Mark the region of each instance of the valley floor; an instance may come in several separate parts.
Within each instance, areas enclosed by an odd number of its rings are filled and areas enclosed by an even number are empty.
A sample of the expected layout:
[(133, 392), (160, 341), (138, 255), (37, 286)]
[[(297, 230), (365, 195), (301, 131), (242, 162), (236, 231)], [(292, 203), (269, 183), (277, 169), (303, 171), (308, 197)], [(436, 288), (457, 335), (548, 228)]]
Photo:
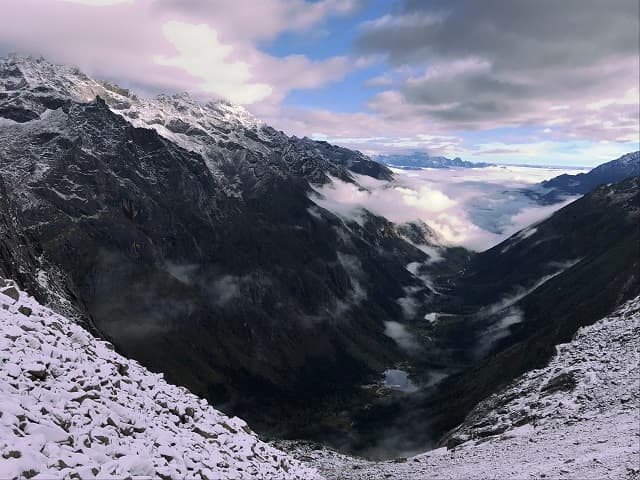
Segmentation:
[(282, 445), (299, 459), (316, 467), (326, 478), (331, 480), (402, 479), (568, 478), (579, 479), (623, 478), (632, 479), (640, 478), (640, 301), (639, 297), (626, 304), (611, 316), (579, 331), (572, 342), (557, 347), (557, 353), (547, 367), (524, 374), (508, 388), (484, 401), (468, 416), (466, 422), (450, 435), (451, 444), (459, 444), (450, 450), (445, 447), (406, 459), (383, 462), (371, 462), (346, 456), (324, 449), (318, 450), (306, 444), (291, 443)]

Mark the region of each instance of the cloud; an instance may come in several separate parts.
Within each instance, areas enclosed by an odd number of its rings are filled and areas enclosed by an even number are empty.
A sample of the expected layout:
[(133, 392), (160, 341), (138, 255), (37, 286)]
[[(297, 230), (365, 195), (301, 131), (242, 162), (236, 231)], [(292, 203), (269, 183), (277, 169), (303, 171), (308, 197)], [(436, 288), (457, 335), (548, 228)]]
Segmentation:
[(469, 169), (435, 170), (429, 169), (414, 171), (395, 170), (396, 182), (379, 181), (365, 176), (354, 175), (359, 185), (333, 179), (331, 184), (318, 187), (312, 199), (316, 204), (350, 220), (361, 221), (363, 208), (397, 223), (402, 223), (421, 220), (434, 230), (445, 244), (460, 245), (476, 250), (484, 250), (500, 242), (520, 230), (551, 215), (554, 211), (562, 207), (565, 203), (548, 206), (538, 206), (520, 190), (562, 173), (576, 173), (576, 171), (546, 168), (508, 167), (489, 167)]
[[(175, 47), (177, 51), (175, 56), (169, 57), (161, 55), (154, 56), (154, 61), (160, 65), (179, 68), (202, 81), (198, 88), (203, 91), (217, 94), (235, 103), (246, 104), (262, 100), (271, 94), (273, 90), (271, 86), (263, 83), (252, 83), (248, 64), (240, 61), (229, 61), (228, 58), (233, 50), (231, 46), (220, 43), (217, 32), (205, 24), (194, 25), (175, 21), (171, 21), (164, 24), (162, 28), (165, 36)], [(207, 48), (203, 49), (204, 44)]]
[[(553, 161), (563, 158), (572, 164), (593, 163), (586, 144), (568, 154), (562, 142), (607, 142), (608, 157), (637, 148), (639, 132), (638, 49), (638, 9), (637, 0), (569, 0), (457, 1), (431, 0), (398, 2), (388, 15), (362, 23), (357, 29), (357, 49), (345, 44), (342, 52), (318, 59), (325, 46), (317, 42), (312, 55), (274, 56), (266, 46), (286, 33), (317, 39), (332, 31), (331, 19), (353, 15), (365, 7), (366, 0), (5, 0), (0, 18), (0, 55), (13, 51), (41, 54), (53, 61), (75, 65), (93, 77), (113, 81), (144, 95), (187, 90), (202, 101), (220, 97), (246, 105), (253, 114), (289, 134), (314, 136), (368, 153), (407, 153), (416, 150), (447, 156), (483, 155), (489, 161)], [(360, 112), (308, 109), (281, 104), (291, 91), (317, 89), (343, 80), (356, 71), (363, 75), (374, 66), (375, 77), (339, 84), (342, 89), (366, 89)], [(502, 134), (493, 130), (498, 127), (535, 131), (520, 144), (502, 138), (505, 145), (491, 149), (464, 135), (471, 131), (485, 132), (485, 144)], [(334, 52), (333, 39), (327, 42), (327, 51)], [(598, 148), (598, 159), (605, 157), (604, 148)]]
[(563, 123), (557, 134), (614, 141), (638, 141), (638, 92), (640, 7), (636, 0), (615, 0), (604, 2), (595, 0), (483, 1), (405, 0), (395, 14), (362, 24), (358, 45), (364, 54), (385, 54), (391, 64), (396, 66), (411, 65), (423, 73), (408, 75), (398, 89), (380, 93), (370, 103), (371, 110), (390, 116), (420, 119), (455, 130), (466, 130), (537, 125), (547, 126), (561, 119)]
[(286, 31), (304, 32), (320, 24), (330, 16), (338, 16), (351, 14), (361, 8), (363, 2), (359, 0), (322, 0), (310, 2), (306, 0), (196, 0), (155, 0), (150, 7), (156, 14), (192, 20), (197, 18), (217, 29), (225, 39), (246, 41), (271, 40)]
[(91, 6), (105, 6), (117, 4), (122, 3), (130, 3), (134, 0), (60, 0), (65, 1), (69, 3), (73, 3), (86, 5)]
[(169, 0), (11, 0), (3, 4), (3, 13), (0, 17), (0, 54), (14, 51), (46, 56), (49, 60), (76, 65), (91, 76), (116, 82), (145, 94), (163, 92), (188, 91), (201, 99), (224, 98), (237, 103), (277, 105), (291, 89), (311, 89), (341, 79), (355, 67), (347, 57), (338, 56), (318, 60), (299, 55), (277, 57), (262, 51), (260, 42), (274, 38), (286, 31), (303, 32), (320, 26), (329, 16), (349, 14), (359, 8), (359, 0), (343, 1), (267, 0), (260, 2), (245, 0), (182, 0), (178, 2)]
[(401, 348), (409, 353), (414, 353), (420, 349), (420, 345), (416, 339), (403, 324), (393, 321), (384, 321), (384, 328), (385, 326), (384, 334), (394, 340)]

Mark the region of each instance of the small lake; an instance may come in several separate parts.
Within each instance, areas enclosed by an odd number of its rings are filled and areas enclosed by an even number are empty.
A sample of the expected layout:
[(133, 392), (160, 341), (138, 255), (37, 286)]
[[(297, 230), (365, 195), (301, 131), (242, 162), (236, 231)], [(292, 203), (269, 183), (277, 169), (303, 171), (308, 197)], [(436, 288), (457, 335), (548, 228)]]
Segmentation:
[(396, 369), (389, 369), (384, 372), (384, 386), (390, 389), (406, 392), (414, 392), (418, 390), (417, 386), (413, 384), (409, 378), (408, 373), (402, 370)]

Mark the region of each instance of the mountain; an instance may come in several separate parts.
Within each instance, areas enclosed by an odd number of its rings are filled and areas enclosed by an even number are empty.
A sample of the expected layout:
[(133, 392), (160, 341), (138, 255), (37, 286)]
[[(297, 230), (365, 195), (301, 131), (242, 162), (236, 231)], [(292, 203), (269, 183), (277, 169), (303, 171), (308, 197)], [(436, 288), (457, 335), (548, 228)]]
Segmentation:
[(5, 478), (141, 478), (200, 478), (233, 479), (242, 478), (319, 479), (317, 472), (261, 441), (241, 419), (228, 417), (182, 388), (167, 384), (161, 375), (151, 373), (136, 362), (125, 358), (114, 351), (113, 345), (95, 339), (74, 322), (42, 306), (10, 281), (0, 278), (0, 409), (2, 416), (0, 427), (0, 477)]
[[(473, 258), (454, 290), (459, 299), (464, 299), (464, 307), (450, 305), (452, 311), (472, 311), (472, 329), (464, 328), (465, 334), (472, 332), (485, 358), (479, 362), (471, 357), (473, 368), (442, 383), (442, 394), (459, 398), (450, 404), (446, 417), (456, 410), (467, 411), (473, 402), (478, 402), (513, 378), (531, 369), (543, 367), (555, 351), (555, 345), (568, 341), (578, 328), (589, 325), (613, 311), (619, 305), (640, 293), (640, 178), (636, 176), (614, 185), (601, 187), (565, 207), (546, 220), (520, 232), (501, 244)], [(466, 391), (464, 398), (459, 394)]]
[[(3, 213), (12, 223), (16, 238), (7, 242), (9, 252), (25, 237), (30, 241), (20, 259), (26, 278), (15, 277), (21, 286), (36, 289), (47, 281), (39, 272), (60, 272), (60, 294), (100, 336), (111, 341), (120, 352), (235, 414), (241, 414), (259, 428), (283, 432), (320, 429), (307, 434), (320, 435), (340, 425), (345, 399), (368, 395), (359, 386), (380, 377), (386, 368), (411, 356), (386, 333), (385, 320), (405, 320), (399, 300), (409, 288), (417, 296), (431, 294), (428, 288), (405, 268), (408, 263), (426, 261), (427, 254), (403, 238), (389, 221), (369, 214), (361, 223), (344, 221), (312, 202), (312, 185), (337, 177), (353, 183), (352, 171), (390, 179), (390, 171), (359, 153), (312, 140), (289, 137), (257, 121), (242, 108), (221, 102), (201, 105), (185, 95), (141, 99), (126, 90), (93, 80), (75, 69), (51, 64), (44, 60), (14, 56), (0, 61), (0, 176), (7, 192)], [(45, 260), (52, 268), (42, 268), (39, 259)]]
[(640, 418), (640, 388), (637, 346), (640, 339), (640, 297), (636, 297), (591, 326), (580, 329), (571, 341), (557, 346), (555, 355), (547, 365), (519, 377), (506, 388), (493, 395), (478, 405), (458, 428), (448, 434), (448, 445), (407, 458), (398, 458), (394, 461), (374, 462), (347, 456), (309, 444), (283, 442), (281, 446), (295, 456), (316, 467), (327, 479), (364, 480), (383, 478), (408, 480), (430, 478), (456, 479), (485, 478), (636, 478), (640, 471), (637, 460), (639, 452), (637, 435)]
[(478, 163), (463, 160), (458, 157), (451, 159), (441, 156), (431, 156), (425, 152), (415, 152), (411, 154), (397, 154), (379, 155), (372, 157), (377, 161), (387, 165), (398, 167), (409, 168), (480, 168), (489, 166), (492, 164), (478, 162)]
[[(598, 189), (488, 251), (479, 254), (442, 245), (433, 229), (419, 221), (399, 226), (366, 211), (349, 221), (320, 207), (314, 187), (338, 178), (358, 186), (356, 173), (389, 181), (393, 172), (360, 153), (305, 138), (289, 137), (260, 122), (240, 107), (223, 102), (201, 104), (184, 94), (144, 99), (112, 84), (95, 81), (73, 68), (53, 65), (44, 60), (12, 56), (0, 61), (0, 243), (0, 271), (42, 302), (114, 345), (114, 350), (218, 406), (225, 414), (242, 416), (258, 431), (274, 436), (316, 439), (349, 450), (386, 456), (434, 443), (463, 420), (473, 407), (526, 371), (544, 366), (554, 353), (554, 344), (568, 341), (576, 330), (610, 313), (624, 301), (638, 294), (638, 177)], [(399, 392), (384, 382), (388, 371), (399, 371), (411, 389)]]
[(585, 173), (580, 173), (576, 175), (563, 174), (541, 183), (536, 190), (537, 195), (546, 203), (554, 203), (564, 196), (579, 195), (583, 195), (593, 190), (601, 185), (616, 183), (634, 176), (640, 175), (640, 151), (624, 154), (619, 158), (600, 165)]

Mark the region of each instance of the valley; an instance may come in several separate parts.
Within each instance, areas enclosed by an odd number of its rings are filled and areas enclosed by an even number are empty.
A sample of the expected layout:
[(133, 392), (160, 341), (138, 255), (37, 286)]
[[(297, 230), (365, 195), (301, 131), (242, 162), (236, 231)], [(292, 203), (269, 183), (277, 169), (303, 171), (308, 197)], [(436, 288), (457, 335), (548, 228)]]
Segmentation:
[[(298, 479), (311, 474), (302, 465), (311, 456), (310, 465), (333, 479), (340, 473), (331, 462), (357, 471), (351, 478), (376, 478), (371, 472), (378, 468), (419, 479), (425, 462), (444, 471), (438, 455), (450, 456), (444, 449), (500, 434), (516, 448), (530, 433), (525, 424), (480, 432), (469, 420), (483, 415), (492, 396), (560, 358), (556, 347), (601, 331), (601, 321), (623, 331), (622, 318), (637, 318), (637, 296), (640, 294), (640, 152), (630, 153), (587, 172), (526, 169), (438, 158), (437, 174), (413, 159), (408, 171), (382, 165), (361, 152), (304, 137), (289, 136), (263, 123), (242, 107), (225, 101), (202, 103), (183, 93), (145, 98), (112, 83), (94, 80), (77, 69), (48, 62), (43, 58), (10, 56), (0, 60), (0, 273), (38, 313), (47, 335), (55, 335), (47, 319), (64, 318), (65, 328), (105, 342), (140, 370), (139, 385), (147, 375), (161, 375), (225, 414), (242, 418), (261, 436), (300, 461), (277, 457), (266, 468)], [(10, 325), (15, 317), (28, 326), (16, 302), (6, 307), (3, 322)], [(272, 448), (258, 442), (244, 423), (233, 424), (233, 435), (243, 429), (254, 448)], [(162, 453), (154, 453), (155, 463), (140, 469), (167, 472)], [(200, 413), (207, 421), (225, 424), (210, 405)], [(351, 454), (376, 460), (402, 459), (382, 466), (346, 457)], [(493, 442), (478, 449), (482, 463), (491, 454)], [(244, 466), (259, 472), (261, 465), (250, 458)], [(105, 472), (127, 472), (118, 470), (116, 457)], [(406, 458), (436, 447), (430, 455)]]

